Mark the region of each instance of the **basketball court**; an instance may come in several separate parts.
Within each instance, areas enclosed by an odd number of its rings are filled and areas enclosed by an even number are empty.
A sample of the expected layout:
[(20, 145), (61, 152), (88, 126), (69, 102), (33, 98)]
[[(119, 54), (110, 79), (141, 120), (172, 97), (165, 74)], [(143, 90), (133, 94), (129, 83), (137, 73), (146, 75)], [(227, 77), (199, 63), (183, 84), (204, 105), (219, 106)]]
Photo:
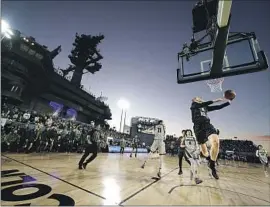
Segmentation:
[[(229, 205), (245, 206), (260, 205), (270, 206), (270, 183), (269, 178), (265, 178), (262, 166), (248, 163), (237, 162), (226, 165), (223, 161), (218, 168), (220, 179), (216, 180), (209, 177), (206, 165), (200, 165), (200, 177), (204, 182), (197, 185), (190, 182), (190, 173), (187, 165), (184, 161), (184, 171), (182, 176), (178, 175), (178, 157), (164, 156), (164, 162), (161, 180), (153, 179), (157, 171), (157, 166), (151, 165), (158, 161), (149, 161), (144, 169), (139, 168), (146, 154), (139, 154), (138, 158), (129, 158), (129, 154), (101, 154), (84, 170), (78, 170), (78, 164), (81, 154), (52, 154), (10, 154), (2, 155), (1, 192), (3, 206), (58, 205), (64, 206), (97, 205), (117, 205), (121, 206), (148, 205)], [(208, 3), (198, 4), (193, 10), (193, 33), (191, 44), (183, 44), (183, 50), (178, 55), (177, 84), (183, 84), (200, 81), (214, 80), (211, 90), (217, 88), (223, 90), (218, 85), (226, 77), (263, 71), (268, 68), (268, 62), (263, 50), (261, 50), (255, 33), (247, 32), (229, 32), (232, 0), (220, 1), (201, 1)], [(196, 34), (204, 30), (211, 39), (203, 40), (206, 36), (194, 39)], [(240, 58), (239, 51), (244, 51)]]
[(270, 205), (269, 189), (270, 185), (269, 179), (264, 177), (263, 171), (261, 165), (257, 165), (239, 162), (227, 164), (226, 166), (223, 160), (218, 169), (220, 176), (220, 180), (216, 180), (209, 177), (205, 164), (200, 166), (200, 175), (204, 182), (202, 184), (196, 185), (189, 182), (189, 170), (184, 160), (184, 175), (178, 176), (178, 157), (164, 156), (163, 176), (161, 180), (152, 179), (156, 174), (155, 160), (151, 160), (144, 170), (140, 168), (142, 161), (146, 154), (139, 154), (139, 158), (129, 158), (129, 153), (122, 156), (118, 154), (99, 154), (96, 160), (88, 166), (87, 170), (77, 170), (77, 164), (81, 156), (80, 154), (52, 154), (8, 154), (2, 155), (2, 174), (1, 172), (2, 205), (14, 206), (45, 205), (90, 205), (118, 205), (122, 206), (137, 205), (253, 205)]

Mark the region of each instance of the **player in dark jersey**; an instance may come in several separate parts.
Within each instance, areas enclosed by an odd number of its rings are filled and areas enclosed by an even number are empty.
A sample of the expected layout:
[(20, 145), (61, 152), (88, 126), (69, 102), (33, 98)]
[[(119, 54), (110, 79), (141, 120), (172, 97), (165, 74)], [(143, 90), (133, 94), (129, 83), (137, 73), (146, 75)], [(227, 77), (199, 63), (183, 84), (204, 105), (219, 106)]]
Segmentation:
[(132, 157), (132, 155), (135, 149), (135, 157), (137, 157), (137, 152), (139, 140), (137, 135), (136, 134), (132, 141), (132, 150), (130, 154), (130, 157)]
[(182, 175), (183, 174), (182, 169), (182, 163), (183, 157), (184, 157), (186, 161), (190, 166), (191, 164), (189, 160), (188, 160), (186, 156), (184, 156), (185, 154), (185, 147), (181, 146), (181, 144), (183, 140), (183, 139), (186, 135), (186, 130), (182, 130), (182, 135), (179, 139), (180, 143), (179, 144), (178, 152), (179, 164), (178, 162), (179, 166), (179, 170), (178, 175)]
[[(192, 121), (194, 125), (193, 128), (195, 135), (199, 145), (200, 145), (202, 154), (208, 161), (208, 167), (211, 169), (213, 177), (216, 179), (219, 179), (219, 176), (218, 176), (216, 171), (215, 164), (219, 151), (219, 138), (217, 134), (217, 130), (215, 128), (210, 122), (210, 120), (207, 114), (212, 111), (219, 110), (225, 107), (230, 105), (231, 102), (229, 100), (222, 98), (211, 101), (208, 101), (204, 102), (201, 98), (197, 97), (196, 97), (192, 99), (191, 111), (192, 115)], [(209, 154), (207, 148), (206, 143), (209, 139), (211, 144), (210, 155)], [(211, 105), (211, 104), (219, 102), (223, 102), (221, 101), (226, 101), (226, 102), (220, 105), (209, 106)]]
[[(79, 169), (86, 169), (87, 164), (91, 162), (97, 157), (98, 151), (98, 143), (100, 140), (100, 126), (99, 124), (96, 128), (91, 130), (87, 136), (87, 143), (85, 149), (85, 151), (82, 157), (79, 162)], [(88, 156), (91, 152), (92, 154), (85, 162), (85, 160)]]

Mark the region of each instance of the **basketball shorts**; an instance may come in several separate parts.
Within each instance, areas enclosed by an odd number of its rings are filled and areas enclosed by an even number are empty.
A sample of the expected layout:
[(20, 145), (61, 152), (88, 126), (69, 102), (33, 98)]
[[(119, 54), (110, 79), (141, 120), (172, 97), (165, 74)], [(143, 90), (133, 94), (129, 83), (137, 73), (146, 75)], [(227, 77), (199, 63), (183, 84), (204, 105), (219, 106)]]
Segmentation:
[(137, 149), (138, 148), (137, 144), (133, 144), (132, 147), (133, 149)]
[(193, 129), (197, 140), (198, 144), (203, 144), (207, 142), (208, 141), (208, 137), (213, 134), (217, 134), (217, 131), (213, 125), (209, 122), (203, 122), (199, 123), (194, 123)]
[(268, 158), (266, 157), (261, 157), (259, 158), (262, 164), (267, 165), (268, 165)]
[(162, 155), (166, 154), (165, 145), (164, 141), (163, 140), (155, 139), (154, 140), (152, 144), (150, 149), (152, 153), (153, 152), (156, 152), (158, 149), (159, 154)]
[(198, 166), (200, 165), (199, 152), (190, 153), (190, 152), (186, 150), (185, 153), (185, 155), (184, 155), (187, 160), (189, 160), (192, 165)]
[(87, 144), (85, 150), (85, 152), (90, 153), (97, 153), (98, 151), (98, 146), (96, 142), (92, 142), (92, 144)]

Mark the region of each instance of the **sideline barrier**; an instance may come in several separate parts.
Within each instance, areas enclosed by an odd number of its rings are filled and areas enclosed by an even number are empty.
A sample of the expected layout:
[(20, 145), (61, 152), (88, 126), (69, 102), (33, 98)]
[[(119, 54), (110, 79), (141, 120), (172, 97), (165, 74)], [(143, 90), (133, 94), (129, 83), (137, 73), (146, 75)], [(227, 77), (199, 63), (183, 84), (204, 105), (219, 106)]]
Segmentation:
[[(109, 153), (120, 153), (120, 146), (109, 146)], [(137, 151), (139, 153), (146, 153), (148, 152), (146, 148), (138, 148)], [(132, 149), (131, 147), (125, 147), (124, 152), (125, 153), (131, 153)]]

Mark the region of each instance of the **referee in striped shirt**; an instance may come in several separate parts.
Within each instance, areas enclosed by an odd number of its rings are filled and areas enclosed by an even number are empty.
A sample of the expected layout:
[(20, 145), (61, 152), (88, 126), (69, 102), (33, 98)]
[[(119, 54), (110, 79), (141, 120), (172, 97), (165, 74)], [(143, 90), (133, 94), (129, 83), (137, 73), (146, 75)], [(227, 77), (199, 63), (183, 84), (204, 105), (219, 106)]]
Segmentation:
[[(87, 164), (94, 160), (97, 156), (98, 150), (98, 143), (100, 140), (101, 135), (100, 130), (100, 125), (97, 125), (97, 127), (92, 129), (87, 136), (87, 141), (86, 139), (87, 144), (86, 145), (84, 154), (80, 160), (79, 165), (79, 169), (86, 169)], [(85, 162), (85, 160), (89, 155), (91, 152), (92, 154)]]

